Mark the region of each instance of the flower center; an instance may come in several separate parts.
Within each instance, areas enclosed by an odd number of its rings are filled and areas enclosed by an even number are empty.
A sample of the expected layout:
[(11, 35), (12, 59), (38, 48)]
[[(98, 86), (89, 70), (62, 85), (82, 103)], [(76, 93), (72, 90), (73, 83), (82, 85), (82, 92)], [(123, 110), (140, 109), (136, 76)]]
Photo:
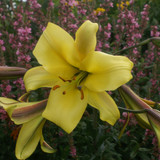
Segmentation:
[[(85, 99), (84, 98), (84, 93), (82, 87), (82, 83), (84, 79), (88, 76), (88, 72), (84, 71), (80, 71), (76, 73), (72, 78), (67, 80), (59, 76), (60, 79), (64, 82), (65, 82), (64, 86), (66, 87), (64, 88), (68, 88), (62, 92), (63, 95), (67, 94), (67, 91), (74, 89), (78, 89), (80, 91), (81, 95), (81, 100)], [(56, 85), (51, 89), (55, 90), (61, 87), (60, 85)]]

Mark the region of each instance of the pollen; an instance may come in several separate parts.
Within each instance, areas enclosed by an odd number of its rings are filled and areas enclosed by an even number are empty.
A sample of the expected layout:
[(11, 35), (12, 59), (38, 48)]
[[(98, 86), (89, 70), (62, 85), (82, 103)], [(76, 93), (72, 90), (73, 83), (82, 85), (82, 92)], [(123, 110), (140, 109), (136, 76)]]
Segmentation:
[(61, 94), (65, 95), (66, 93), (66, 91), (62, 91), (64, 92)]
[(57, 90), (55, 89), (60, 88), (60, 86), (59, 85), (55, 85), (53, 88), (53, 90)]
[(84, 98), (84, 93), (82, 89), (82, 86), (77, 86), (77, 89), (80, 91), (81, 95), (81, 100), (85, 99)]

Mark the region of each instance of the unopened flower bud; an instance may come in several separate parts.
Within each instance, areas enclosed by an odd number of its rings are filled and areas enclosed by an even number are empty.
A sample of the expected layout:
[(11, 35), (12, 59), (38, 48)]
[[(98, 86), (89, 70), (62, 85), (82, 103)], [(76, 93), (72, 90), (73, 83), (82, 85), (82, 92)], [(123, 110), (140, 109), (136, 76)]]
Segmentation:
[(4, 66), (0, 66), (0, 80), (5, 80), (14, 79), (18, 78), (23, 77), (27, 70), (27, 69), (19, 67), (12, 67)]

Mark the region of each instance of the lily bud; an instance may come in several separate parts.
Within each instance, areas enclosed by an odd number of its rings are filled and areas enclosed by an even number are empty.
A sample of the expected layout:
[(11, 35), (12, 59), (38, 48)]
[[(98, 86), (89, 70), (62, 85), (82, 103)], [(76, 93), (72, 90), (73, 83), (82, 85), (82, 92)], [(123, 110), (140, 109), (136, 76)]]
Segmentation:
[[(144, 102), (151, 102), (146, 100), (144, 101), (136, 94), (126, 85), (123, 85), (118, 89), (121, 96), (127, 108), (129, 108), (133, 110), (144, 110), (147, 112), (139, 114), (135, 114), (136, 117), (139, 123), (142, 127), (151, 129), (155, 132), (158, 139), (159, 147), (160, 145), (160, 111), (152, 108), (146, 103)], [(153, 100), (152, 103), (153, 105)]]
[(1, 66), (0, 69), (0, 80), (5, 80), (14, 79), (18, 78), (23, 77), (27, 70), (27, 69), (19, 67), (15, 67)]

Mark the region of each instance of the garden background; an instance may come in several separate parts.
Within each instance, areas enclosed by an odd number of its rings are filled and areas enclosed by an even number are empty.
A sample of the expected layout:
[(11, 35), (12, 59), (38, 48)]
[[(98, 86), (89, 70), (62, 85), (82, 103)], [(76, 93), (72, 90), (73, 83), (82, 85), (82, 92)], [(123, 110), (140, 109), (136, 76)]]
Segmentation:
[[(76, 31), (83, 22), (88, 19), (99, 24), (99, 30), (97, 34), (97, 46), (96, 50), (100, 50), (115, 55), (119, 54), (127, 56), (135, 64), (132, 72), (133, 78), (128, 85), (140, 96), (144, 98), (151, 99), (157, 103), (160, 99), (160, 80), (159, 76), (160, 72), (160, 47), (155, 45), (151, 42), (142, 46), (134, 48), (125, 52), (118, 53), (118, 51), (137, 44), (151, 37), (160, 37), (160, 0), (132, 0), (128, 1), (118, 0), (29, 0), (24, 1), (20, 0), (0, 0), (0, 66), (13, 66), (22, 67), (27, 69), (39, 65), (32, 53), (37, 41), (45, 28), (48, 22), (52, 22), (57, 24), (63, 28), (74, 37)], [(153, 131), (140, 127), (133, 114), (130, 114), (130, 122), (120, 140), (118, 137), (128, 115), (124, 111), (115, 126), (111, 126), (106, 123), (98, 119), (99, 113), (88, 106), (87, 110), (75, 130), (69, 135), (52, 123), (48, 122), (44, 129), (44, 136), (51, 146), (57, 150), (57, 152), (50, 154), (43, 153), (39, 146), (35, 152), (28, 160), (38, 159), (43, 160), (104, 160), (159, 160), (160, 158), (157, 144), (157, 140)], [(0, 159), (15, 160), (14, 150), (16, 140), (20, 127), (13, 124), (4, 110), (0, 107)], [(0, 96), (2, 96), (16, 99), (25, 93), (24, 80), (20, 78), (15, 80), (4, 80), (0, 81)], [(40, 89), (31, 93), (30, 101), (35, 101), (43, 99), (48, 96), (48, 88)], [(117, 91), (109, 92), (119, 107), (125, 107)]]

